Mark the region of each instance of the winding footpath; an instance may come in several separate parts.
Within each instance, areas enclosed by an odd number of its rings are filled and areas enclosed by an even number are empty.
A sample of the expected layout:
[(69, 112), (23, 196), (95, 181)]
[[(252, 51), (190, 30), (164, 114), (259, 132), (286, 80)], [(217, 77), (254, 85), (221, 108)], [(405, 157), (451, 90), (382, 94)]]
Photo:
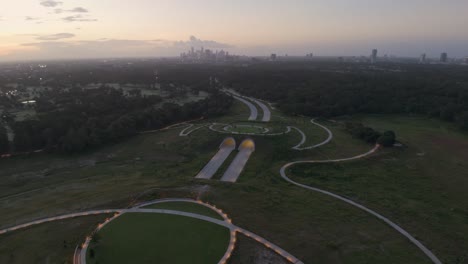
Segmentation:
[(328, 136), (324, 141), (315, 145), (307, 147), (301, 147), (305, 142), (307, 138), (306, 137), (305, 133), (298, 128), (296, 127), (289, 127), (293, 129), (294, 129), (300, 133), (302, 137), (302, 139), (300, 143), (292, 148), (293, 149), (302, 151), (303, 150), (308, 150), (312, 149), (317, 148), (326, 144), (330, 142), (333, 138), (333, 133), (326, 127), (320, 124), (315, 122), (315, 120), (311, 120), (311, 123), (321, 128), (327, 132)]
[(302, 188), (321, 193), (337, 199), (360, 209), (372, 215), (381, 220), (401, 234), (407, 238), (411, 242), (415, 245), (428, 257), (429, 257), (434, 264), (442, 264), (442, 262), (427, 248), (419, 241), (411, 235), (405, 230), (387, 218), (376, 212), (364, 206), (349, 199), (331, 192), (299, 183), (292, 180), (286, 174), (286, 170), (290, 167), (297, 164), (316, 163), (331, 163), (349, 161), (360, 159), (368, 156), (372, 154), (378, 150), (380, 146), (376, 145), (373, 149), (363, 154), (348, 158), (328, 160), (311, 160), (291, 162), (284, 165), (280, 170), (281, 177), (288, 182)]
[[(164, 199), (145, 203), (129, 209), (114, 209), (98, 210), (75, 213), (58, 216), (42, 219), (8, 228), (0, 230), (0, 235), (44, 223), (74, 218), (82, 216), (105, 214), (110, 214), (115, 213), (114, 217), (108, 219), (102, 224), (100, 224), (96, 230), (97, 231), (109, 223), (123, 214), (128, 213), (150, 213), (175, 215), (197, 219), (208, 222), (228, 228), (231, 232), (231, 237), (229, 246), (225, 254), (218, 264), (224, 264), (230, 256), (234, 248), (235, 238), (235, 233), (241, 233), (257, 241), (286, 259), (290, 262), (296, 264), (302, 264), (304, 263), (283, 249), (267, 240), (249, 231), (235, 225), (232, 222), (225, 214), (215, 207), (202, 202), (188, 199)], [(224, 218), (221, 220), (203, 215), (181, 211), (162, 209), (147, 209), (141, 208), (155, 203), (168, 202), (180, 202), (180, 201), (197, 203), (214, 209)], [(79, 254), (79, 258), (75, 255), (73, 259), (81, 264), (86, 264), (86, 252), (92, 238), (89, 235), (83, 245), (81, 250), (76, 250), (75, 253)]]
[(188, 126), (182, 130), (179, 134), (179, 136), (184, 137), (188, 136), (192, 133), (202, 128), (207, 126), (207, 124), (202, 124), (194, 128), (192, 128), (196, 125), (192, 124), (188, 124)]

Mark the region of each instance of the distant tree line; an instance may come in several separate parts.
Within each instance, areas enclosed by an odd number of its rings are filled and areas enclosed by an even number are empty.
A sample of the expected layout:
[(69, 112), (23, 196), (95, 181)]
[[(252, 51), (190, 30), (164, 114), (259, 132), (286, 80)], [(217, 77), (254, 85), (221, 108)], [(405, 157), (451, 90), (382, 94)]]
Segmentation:
[(336, 116), (362, 113), (405, 114), (422, 114), (458, 124), (462, 128), (468, 130), (468, 67), (443, 65), (387, 64), (376, 66), (340, 63), (317, 64), (297, 63), (277, 63), (253, 66), (245, 68), (239, 67), (231, 68), (220, 73), (220, 79), (229, 87), (233, 88), (243, 94), (269, 100), (276, 103), (281, 110), (292, 115), (298, 114), (328, 118)]
[(6, 129), (0, 124), (0, 155), (3, 154), (5, 154), (9, 152), (9, 143)]
[(223, 94), (215, 94), (201, 101), (188, 103), (182, 106), (170, 103), (164, 103), (159, 96), (142, 96), (138, 94), (129, 97), (123, 95), (121, 91), (106, 87), (102, 87), (98, 89), (86, 90), (75, 88), (69, 91), (53, 92), (37, 99), (37, 118), (18, 122), (13, 122), (11, 126), (15, 134), (14, 141), (15, 152), (22, 152), (40, 149), (69, 153), (73, 153), (110, 143), (118, 142), (134, 135), (141, 131), (158, 129), (171, 124), (191, 119), (203, 117), (210, 117), (224, 114), (232, 102), (231, 98)]

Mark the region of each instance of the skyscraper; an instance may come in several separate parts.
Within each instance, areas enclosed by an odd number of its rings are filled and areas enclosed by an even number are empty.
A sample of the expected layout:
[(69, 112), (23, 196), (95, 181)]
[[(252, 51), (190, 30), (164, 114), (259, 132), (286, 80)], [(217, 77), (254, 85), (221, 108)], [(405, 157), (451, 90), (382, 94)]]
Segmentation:
[(440, 61), (440, 62), (444, 63), (448, 62), (447, 61), (448, 56), (446, 52), (442, 53), (441, 52)]
[(420, 61), (421, 65), (422, 64), (426, 62), (426, 53), (422, 53), (424, 54), (421, 54)]
[(371, 63), (375, 63), (377, 61), (377, 57), (378, 51), (377, 49), (373, 49), (372, 52), (371, 59)]

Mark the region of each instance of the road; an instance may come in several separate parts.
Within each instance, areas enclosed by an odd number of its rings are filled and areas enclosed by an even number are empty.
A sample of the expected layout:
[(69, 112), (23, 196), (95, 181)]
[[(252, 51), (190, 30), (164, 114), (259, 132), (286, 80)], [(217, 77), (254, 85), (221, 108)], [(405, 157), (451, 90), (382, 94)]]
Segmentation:
[(239, 152), (234, 159), (224, 174), (221, 179), (221, 181), (228, 182), (236, 182), (237, 180), (244, 168), (251, 155), (255, 150), (255, 144), (252, 139), (247, 139), (243, 141), (239, 147)]
[(331, 192), (327, 191), (317, 188), (309, 186), (296, 182), (289, 178), (286, 174), (286, 169), (292, 166), (297, 164), (312, 163), (331, 163), (349, 161), (360, 159), (368, 156), (372, 154), (379, 149), (380, 145), (376, 145), (373, 149), (363, 154), (348, 158), (337, 159), (323, 160), (311, 160), (291, 162), (283, 166), (280, 170), (281, 177), (290, 183), (302, 188), (321, 193), (332, 197), (340, 200), (344, 202), (360, 209), (376, 217), (381, 220), (401, 234), (407, 238), (411, 242), (419, 248), (426, 256), (430, 258), (433, 263), (438, 264), (442, 264), (442, 262), (427, 248), (419, 241), (408, 233), (408, 232), (387, 218), (376, 212), (366, 207), (351, 200)]
[(254, 104), (253, 104), (249, 101), (242, 98), (238, 96), (232, 95), (235, 99), (243, 103), (249, 107), (250, 111), (250, 115), (248, 119), (250, 121), (254, 121), (257, 119), (258, 115), (258, 111)]
[(269, 122), (271, 118), (271, 112), (269, 108), (263, 103), (258, 100), (254, 99), (255, 98), (246, 97), (254, 102), (258, 105), (259, 105), (263, 112), (262, 122)]
[(236, 142), (234, 138), (230, 137), (224, 140), (221, 144), (219, 148), (219, 150), (205, 166), (196, 176), (195, 178), (200, 179), (211, 179), (216, 172), (221, 166), (236, 147)]

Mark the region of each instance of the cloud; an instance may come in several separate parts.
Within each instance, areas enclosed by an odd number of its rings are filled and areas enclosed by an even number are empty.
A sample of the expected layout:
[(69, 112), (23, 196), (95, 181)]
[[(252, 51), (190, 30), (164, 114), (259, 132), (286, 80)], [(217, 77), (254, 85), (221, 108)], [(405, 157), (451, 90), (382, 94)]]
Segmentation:
[(46, 7), (55, 7), (62, 4), (63, 2), (51, 0), (43, 0), (39, 3), (43, 6)]
[(90, 12), (86, 9), (82, 7), (77, 7), (75, 8), (67, 11), (70, 11), (68, 12), (82, 13), (86, 13)]
[(190, 36), (189, 40), (187, 41), (180, 41), (174, 42), (174, 45), (182, 47), (201, 47), (217, 49), (224, 49), (230, 48), (234, 47), (228, 44), (222, 43), (216, 41), (210, 40), (201, 40), (194, 36)]
[(7, 56), (0, 57), (0, 60), (47, 59), (68, 59), (130, 57), (146, 57), (169, 56), (179, 56), (180, 52), (185, 52), (192, 44), (199, 45), (203, 44), (204, 47), (216, 49), (216, 47), (221, 48), (230, 47), (230, 45), (221, 43), (214, 41), (200, 40), (194, 37), (186, 41), (177, 41), (154, 38), (146, 40), (118, 39), (100, 39), (84, 41), (64, 41), (75, 36), (70, 33), (61, 33), (52, 35), (37, 35), (33, 36), (39, 41), (31, 43), (24, 43), (21, 46), (25, 52), (13, 52)]
[(75, 35), (71, 33), (57, 33), (59, 34), (45, 35), (39, 36), (35, 39), (39, 40), (48, 41), (54, 40), (58, 40), (62, 39), (71, 38), (75, 37)]
[(81, 7), (75, 7), (75, 8), (68, 10), (58, 8), (54, 10), (54, 13), (59, 14), (67, 12), (70, 13), (87, 13), (89, 12), (88, 9)]
[(26, 16), (25, 19), (27, 21), (33, 21), (40, 20), (40, 18), (36, 17)]
[(61, 19), (67, 22), (92, 22), (99, 21), (96, 19), (92, 19), (84, 17), (81, 15), (75, 15), (71, 16), (68, 16)]

